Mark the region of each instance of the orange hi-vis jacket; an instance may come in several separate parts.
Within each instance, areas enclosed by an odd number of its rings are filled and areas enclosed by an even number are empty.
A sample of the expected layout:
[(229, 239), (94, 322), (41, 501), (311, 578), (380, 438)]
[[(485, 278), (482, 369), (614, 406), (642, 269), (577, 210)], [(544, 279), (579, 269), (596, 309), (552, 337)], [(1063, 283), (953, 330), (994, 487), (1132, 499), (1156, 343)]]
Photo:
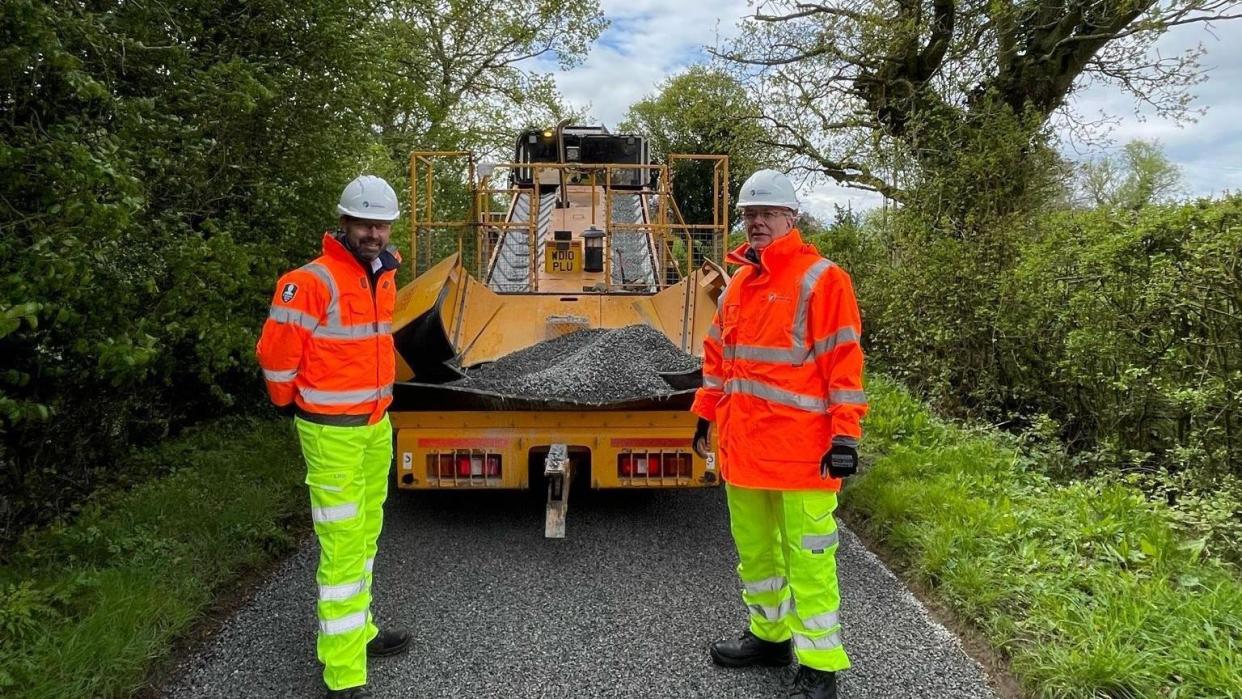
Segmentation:
[(395, 354), (392, 333), (392, 319), (396, 293), (395, 275), (401, 259), (391, 246), (377, 258), (372, 288), (372, 276), (333, 233), (323, 235), (323, 254), (308, 264), (280, 277), (256, 350), (272, 403), (283, 407), (295, 402), (301, 417), (319, 423), (337, 425), (366, 425), (378, 422), (392, 401), (392, 388), (395, 377)]
[(716, 424), (722, 478), (732, 485), (750, 488), (788, 490), (840, 488), (840, 479), (820, 477), (821, 457), (835, 443), (856, 447), (861, 435), (860, 421), (867, 409), (862, 379), (861, 323), (851, 279), (843, 269), (823, 257), (794, 230), (755, 255), (746, 243), (729, 254), (727, 261), (741, 265), (718, 300), (718, 308), (704, 346), (703, 386), (697, 392), (691, 411)]

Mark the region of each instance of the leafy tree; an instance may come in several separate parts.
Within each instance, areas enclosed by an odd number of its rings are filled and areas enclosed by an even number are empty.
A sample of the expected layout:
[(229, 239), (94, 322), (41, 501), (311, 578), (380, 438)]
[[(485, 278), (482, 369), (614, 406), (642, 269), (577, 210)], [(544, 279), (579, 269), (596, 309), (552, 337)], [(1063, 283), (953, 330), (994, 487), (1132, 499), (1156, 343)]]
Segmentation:
[(1106, 156), (1080, 164), (1078, 176), (1079, 198), (1089, 206), (1137, 209), (1149, 204), (1168, 201), (1181, 192), (1181, 169), (1166, 157), (1158, 143), (1139, 140), (1128, 142), (1119, 156)]
[(602, 27), (596, 3), (581, 0), (513, 4), (360, 0), (183, 0), (174, 11), (162, 3), (13, 0), (0, 5), (0, 294), (0, 543), (23, 524), (61, 514), (96, 486), (128, 477), (113, 468), (119, 453), (226, 410), (263, 409), (263, 389), (251, 355), (276, 275), (317, 252), (318, 235), (334, 222), (333, 204), (342, 184), (361, 172), (403, 173), (411, 145), (474, 147), (491, 143), (479, 125), (499, 111), (554, 104), (546, 81), (515, 66), (524, 57), (554, 50), (568, 63), (578, 59)]
[[(759, 120), (759, 108), (743, 86), (726, 72), (716, 67), (697, 65), (663, 82), (656, 93), (633, 104), (619, 128), (624, 131), (639, 133), (649, 138), (653, 157), (665, 160), (670, 153), (729, 155), (729, 177), (730, 210), (726, 213), (730, 230), (740, 220), (734, 207), (742, 182), (753, 172), (771, 164), (773, 154), (766, 131)], [(673, 170), (674, 196), (687, 223), (712, 223), (713, 164), (706, 161), (681, 162)], [(708, 250), (708, 236), (699, 234), (696, 248), (702, 257)]]
[[(376, 108), (375, 129), (387, 154), (385, 174), (398, 190), (407, 188), (408, 156), (413, 151), (472, 151), (482, 160), (510, 162), (518, 129), (526, 125), (548, 126), (566, 117), (582, 116), (564, 104), (551, 76), (529, 69), (533, 59), (554, 55), (562, 69), (577, 65), (607, 24), (596, 0), (541, 0), (519, 3), (490, 0), (378, 0), (383, 19), (372, 26), (365, 41), (377, 54), (368, 89)], [(466, 219), (470, 204), (464, 160), (440, 160), (433, 182), (436, 218), (442, 221)], [(418, 258), (402, 272), (402, 279), (426, 268), (431, 262), (457, 250), (462, 229), (447, 228), (421, 232)], [(463, 241), (467, 259), (474, 257), (474, 239), (467, 235)], [(399, 234), (397, 243), (405, 244), (406, 236)]]
[(539, 0), (522, 4), (497, 0), (380, 0), (385, 21), (375, 24), (369, 38), (383, 58), (374, 74), (375, 101), (378, 105), (377, 127), (396, 159), (402, 162), (411, 150), (485, 148), (489, 155), (509, 161), (517, 126), (533, 123), (544, 125), (572, 113), (562, 103), (551, 75), (529, 71), (530, 60), (553, 54), (562, 68), (570, 68), (581, 62), (589, 46), (608, 25), (596, 0)]
[[(1233, 0), (1002, 0), (982, 3), (953, 0), (838, 0), (816, 3), (779, 1), (762, 5), (724, 55), (760, 99), (775, 141), (801, 168), (849, 186), (872, 190), (930, 209), (957, 225), (969, 224), (980, 211), (1000, 216), (1050, 192), (1047, 174), (1056, 163), (1046, 147), (1048, 119), (1065, 108), (1076, 89), (1095, 81), (1116, 83), (1163, 115), (1180, 120), (1191, 116), (1188, 88), (1203, 78), (1197, 48), (1169, 58), (1147, 50), (1172, 26), (1242, 17)], [(930, 196), (916, 201), (909, 195), (919, 185)]]

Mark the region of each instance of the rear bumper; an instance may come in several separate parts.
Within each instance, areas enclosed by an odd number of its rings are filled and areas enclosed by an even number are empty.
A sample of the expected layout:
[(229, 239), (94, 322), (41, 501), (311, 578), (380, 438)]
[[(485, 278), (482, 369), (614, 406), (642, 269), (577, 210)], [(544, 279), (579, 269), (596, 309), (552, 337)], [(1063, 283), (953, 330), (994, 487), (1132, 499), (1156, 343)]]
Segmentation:
[[(411, 490), (476, 489), (529, 489), (531, 472), (542, 473), (542, 457), (551, 444), (567, 444), (574, 470), (585, 476), (584, 466), (590, 464), (590, 486), (597, 489), (624, 488), (650, 489), (712, 487), (719, 483), (714, 459), (705, 460), (692, 453), (691, 440), (697, 416), (685, 411), (549, 411), (545, 412), (493, 411), (428, 412), (390, 412), (395, 434), (395, 454), (398, 488)], [(491, 456), (500, 456), (499, 474), (487, 466)], [(473, 459), (474, 468), (455, 468), (462, 458)]]

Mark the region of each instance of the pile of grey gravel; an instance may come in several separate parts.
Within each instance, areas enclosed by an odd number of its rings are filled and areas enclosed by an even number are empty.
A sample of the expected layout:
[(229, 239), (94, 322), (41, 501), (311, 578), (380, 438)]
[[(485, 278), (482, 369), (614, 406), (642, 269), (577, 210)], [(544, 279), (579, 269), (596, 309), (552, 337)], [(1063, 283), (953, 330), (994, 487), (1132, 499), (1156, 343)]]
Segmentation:
[(674, 391), (659, 374), (688, 372), (701, 367), (701, 360), (681, 351), (662, 333), (646, 325), (638, 324), (615, 329), (590, 329), (573, 332), (520, 350), (490, 363), (466, 370), (466, 376), (447, 385), (521, 398), (597, 404), (603, 404), (670, 394)]

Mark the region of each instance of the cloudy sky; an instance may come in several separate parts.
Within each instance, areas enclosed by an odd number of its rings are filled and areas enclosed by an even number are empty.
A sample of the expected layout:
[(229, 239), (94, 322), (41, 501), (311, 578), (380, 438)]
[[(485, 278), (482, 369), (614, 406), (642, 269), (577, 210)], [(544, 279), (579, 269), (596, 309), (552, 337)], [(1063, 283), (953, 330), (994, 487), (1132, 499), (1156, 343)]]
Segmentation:
[[(562, 94), (572, 103), (589, 106), (592, 118), (614, 129), (632, 103), (654, 93), (663, 80), (684, 70), (688, 65), (709, 60), (705, 47), (721, 45), (736, 34), (737, 20), (752, 11), (745, 0), (669, 2), (665, 0), (602, 0), (601, 4), (611, 23), (582, 65), (570, 71), (560, 71), (552, 60), (538, 62), (533, 68), (554, 74)], [(1197, 106), (1208, 110), (1196, 123), (1181, 126), (1152, 117), (1141, 118), (1132, 99), (1116, 88), (1090, 88), (1078, 94), (1077, 110), (1085, 116), (1108, 115), (1117, 119), (1111, 137), (1113, 150), (1133, 138), (1159, 139), (1167, 155), (1182, 168), (1187, 191), (1194, 195), (1213, 195), (1225, 190), (1242, 191), (1242, 19), (1209, 28), (1198, 24), (1181, 26), (1166, 34), (1157, 47), (1166, 54), (1200, 43), (1208, 50), (1202, 64), (1211, 68), (1207, 82), (1194, 88)], [(848, 204), (856, 209), (869, 208), (880, 203), (876, 195), (822, 184), (802, 193), (812, 213), (830, 214), (833, 203)], [(1067, 144), (1063, 147), (1069, 157), (1076, 159), (1100, 154), (1103, 147)]]

